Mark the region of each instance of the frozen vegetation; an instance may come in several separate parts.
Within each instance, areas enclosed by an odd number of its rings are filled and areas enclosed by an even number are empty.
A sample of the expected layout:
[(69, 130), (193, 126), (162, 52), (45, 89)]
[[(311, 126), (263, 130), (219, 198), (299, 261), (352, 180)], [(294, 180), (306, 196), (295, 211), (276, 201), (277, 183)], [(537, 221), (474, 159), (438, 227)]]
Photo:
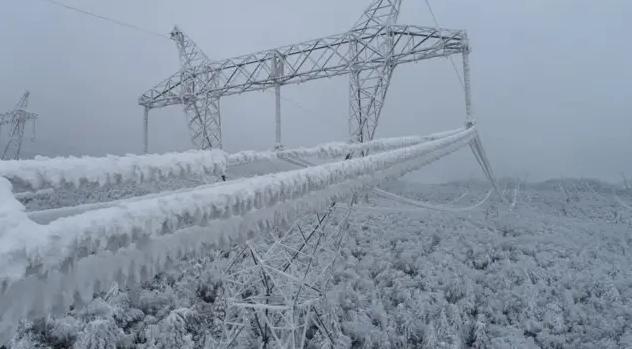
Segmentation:
[[(494, 196), (478, 206), (489, 190), (488, 184), (463, 182), (440, 185), (424, 185), (405, 182), (391, 182), (381, 186), (384, 190), (441, 208), (477, 207), (470, 210), (425, 209), (372, 195), (369, 202), (361, 202), (352, 209), (347, 238), (336, 261), (326, 301), (334, 310), (337, 348), (632, 348), (632, 209), (632, 194), (597, 181), (573, 179), (562, 179), (535, 184), (504, 180), (502, 184), (505, 203)], [(9, 348), (213, 348), (226, 310), (226, 265), (233, 261), (239, 247), (209, 248), (202, 254), (184, 255), (155, 277), (142, 283), (141, 287), (127, 287), (115, 284), (103, 288), (87, 300), (77, 300), (73, 306), (56, 315), (21, 321)], [(255, 325), (242, 331), (231, 345), (244, 348), (257, 347), (263, 341)], [(322, 335), (309, 330), (307, 347), (319, 347), (324, 343)], [(2, 209), (16, 210), (15, 203)]]

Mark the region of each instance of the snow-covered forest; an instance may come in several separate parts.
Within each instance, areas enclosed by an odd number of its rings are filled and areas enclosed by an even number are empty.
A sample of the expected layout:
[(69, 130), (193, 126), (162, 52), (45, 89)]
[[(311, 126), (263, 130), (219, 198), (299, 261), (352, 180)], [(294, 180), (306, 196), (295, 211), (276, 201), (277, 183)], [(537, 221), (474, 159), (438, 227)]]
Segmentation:
[[(351, 207), (341, 203), (332, 213), (329, 229), (334, 229), (347, 220), (348, 234), (332, 271), (331, 282), (322, 306), (331, 308), (334, 317), (328, 320), (339, 348), (632, 348), (632, 254), (632, 209), (632, 192), (594, 180), (561, 179), (532, 184), (511, 180), (500, 181), (506, 203), (493, 196), (481, 204), (490, 186), (481, 182), (458, 182), (441, 185), (425, 185), (401, 181), (387, 182), (382, 189), (428, 205), (424, 208), (373, 195)], [(9, 348), (213, 348), (218, 343), (226, 310), (230, 276), (224, 273), (230, 263), (247, 263), (247, 258), (239, 258), (239, 246), (211, 248), (200, 254), (185, 255), (156, 276), (142, 282), (139, 288), (126, 288), (114, 283), (60, 314), (21, 321)], [(236, 336), (230, 347), (247, 348), (262, 345), (262, 334), (254, 323)], [(306, 335), (306, 347), (327, 346), (327, 337), (313, 325)], [(301, 222), (305, 228), (314, 223), (312, 217), (302, 217)], [(36, 199), (27, 204), (36, 206)]]

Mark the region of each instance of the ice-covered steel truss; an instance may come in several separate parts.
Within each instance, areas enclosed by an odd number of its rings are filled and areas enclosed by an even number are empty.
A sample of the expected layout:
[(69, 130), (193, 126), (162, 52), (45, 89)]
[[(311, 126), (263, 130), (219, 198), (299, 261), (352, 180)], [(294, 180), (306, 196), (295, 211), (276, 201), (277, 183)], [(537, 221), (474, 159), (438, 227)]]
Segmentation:
[[(176, 42), (180, 53), (182, 69), (144, 93), (139, 100), (139, 104), (145, 107), (145, 149), (147, 149), (147, 126), (149, 109), (183, 104), (193, 133), (194, 144), (202, 149), (221, 147), (222, 143), (219, 103), (221, 97), (272, 88), (276, 89), (276, 142), (279, 147), (281, 142), (280, 86), (300, 83), (317, 79), (346, 75), (350, 76), (349, 132), (352, 141), (361, 142), (373, 139), (394, 68), (400, 64), (456, 54), (464, 55), (464, 73), (468, 75), (467, 56), (469, 49), (466, 31), (396, 24), (400, 10), (401, 0), (374, 0), (350, 31), (340, 34), (218, 61), (210, 61), (191, 39), (184, 34), (176, 27), (171, 36)], [(469, 83), (467, 75), (464, 80)]]
[(26, 91), (19, 100), (14, 109), (6, 113), (0, 114), (0, 135), (2, 134), (1, 130), (3, 126), (8, 125), (8, 140), (3, 149), (0, 159), (5, 160), (16, 160), (20, 158), (20, 154), (23, 141), (25, 127), (27, 122), (33, 121), (33, 125), (38, 116), (37, 114), (26, 111), (29, 100), (30, 92)]

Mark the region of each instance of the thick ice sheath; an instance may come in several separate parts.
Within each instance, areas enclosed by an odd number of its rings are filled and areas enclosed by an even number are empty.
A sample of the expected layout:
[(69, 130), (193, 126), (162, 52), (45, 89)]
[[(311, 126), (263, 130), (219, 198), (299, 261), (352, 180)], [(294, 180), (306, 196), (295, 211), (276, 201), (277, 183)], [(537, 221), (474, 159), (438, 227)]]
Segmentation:
[(387, 138), (361, 143), (330, 142), (313, 147), (304, 147), (279, 151), (246, 151), (230, 154), (217, 150), (194, 150), (178, 153), (115, 156), (111, 155), (103, 157), (63, 157), (57, 158), (37, 157), (32, 160), (10, 161), (0, 161), (0, 177), (4, 177), (21, 186), (34, 190), (45, 188), (55, 188), (67, 185), (79, 186), (83, 184), (95, 184), (102, 185), (126, 182), (137, 183), (156, 181), (171, 177), (196, 176), (220, 176), (225, 173), (227, 167), (241, 165), (263, 160), (268, 160), (286, 156), (330, 158), (343, 157), (350, 153), (385, 151), (418, 144), (458, 133), (464, 129), (458, 129), (425, 136), (418, 136)]
[(0, 207), (0, 280), (2, 295), (0, 299), (0, 336), (7, 336), (16, 319), (29, 315), (47, 313), (71, 304), (75, 293), (86, 299), (102, 286), (114, 281), (125, 283), (148, 277), (160, 271), (168, 260), (176, 258), (184, 252), (204, 248), (204, 243), (220, 244), (226, 241), (238, 241), (275, 226), (282, 226), (309, 212), (322, 209), (330, 203), (371, 187), (386, 179), (397, 177), (423, 166), (468, 145), (476, 136), (475, 128), (471, 128), (435, 140), (363, 157), (297, 170), (220, 183), (186, 190), (152, 199), (123, 201), (118, 205), (56, 220), (47, 225), (38, 225), (28, 220), (21, 204), (12, 198), (10, 184), (5, 180), (1, 183), (0, 194), (7, 204)]

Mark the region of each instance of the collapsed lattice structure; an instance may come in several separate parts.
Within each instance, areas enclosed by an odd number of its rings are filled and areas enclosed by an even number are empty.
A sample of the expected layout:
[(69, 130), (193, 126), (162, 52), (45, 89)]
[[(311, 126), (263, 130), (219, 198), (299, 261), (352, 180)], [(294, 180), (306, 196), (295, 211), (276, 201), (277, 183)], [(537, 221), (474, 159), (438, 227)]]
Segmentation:
[(240, 247), (226, 270), (223, 290), (226, 295), (225, 319), (226, 329), (215, 341), (214, 347), (229, 347), (243, 330), (255, 332), (261, 339), (261, 343), (275, 347), (286, 348), (305, 348), (308, 341), (313, 344), (333, 346), (339, 334), (335, 313), (328, 304), (327, 296), (333, 275), (333, 269), (347, 236), (347, 221), (352, 209), (341, 210), (334, 202), (321, 214), (317, 214), (314, 220), (305, 224), (297, 222), (287, 231), (274, 230), (255, 243), (247, 242), (245, 247)]
[(182, 67), (179, 71), (147, 91), (139, 99), (139, 104), (145, 108), (145, 150), (147, 150), (147, 127), (149, 110), (172, 105), (183, 105), (187, 116), (194, 144), (201, 149), (222, 148), (220, 101), (222, 97), (275, 87), (276, 97), (276, 145), (281, 146), (280, 86), (296, 84), (312, 80), (344, 75), (350, 75), (349, 133), (351, 141), (362, 142), (373, 139), (394, 69), (401, 64), (462, 53), (463, 57), (466, 93), (467, 119), (471, 122), (468, 62), (469, 47), (466, 31), (396, 24), (402, 0), (374, 0), (349, 32), (218, 61), (211, 61), (192, 40), (176, 27), (171, 35), (178, 47)]

